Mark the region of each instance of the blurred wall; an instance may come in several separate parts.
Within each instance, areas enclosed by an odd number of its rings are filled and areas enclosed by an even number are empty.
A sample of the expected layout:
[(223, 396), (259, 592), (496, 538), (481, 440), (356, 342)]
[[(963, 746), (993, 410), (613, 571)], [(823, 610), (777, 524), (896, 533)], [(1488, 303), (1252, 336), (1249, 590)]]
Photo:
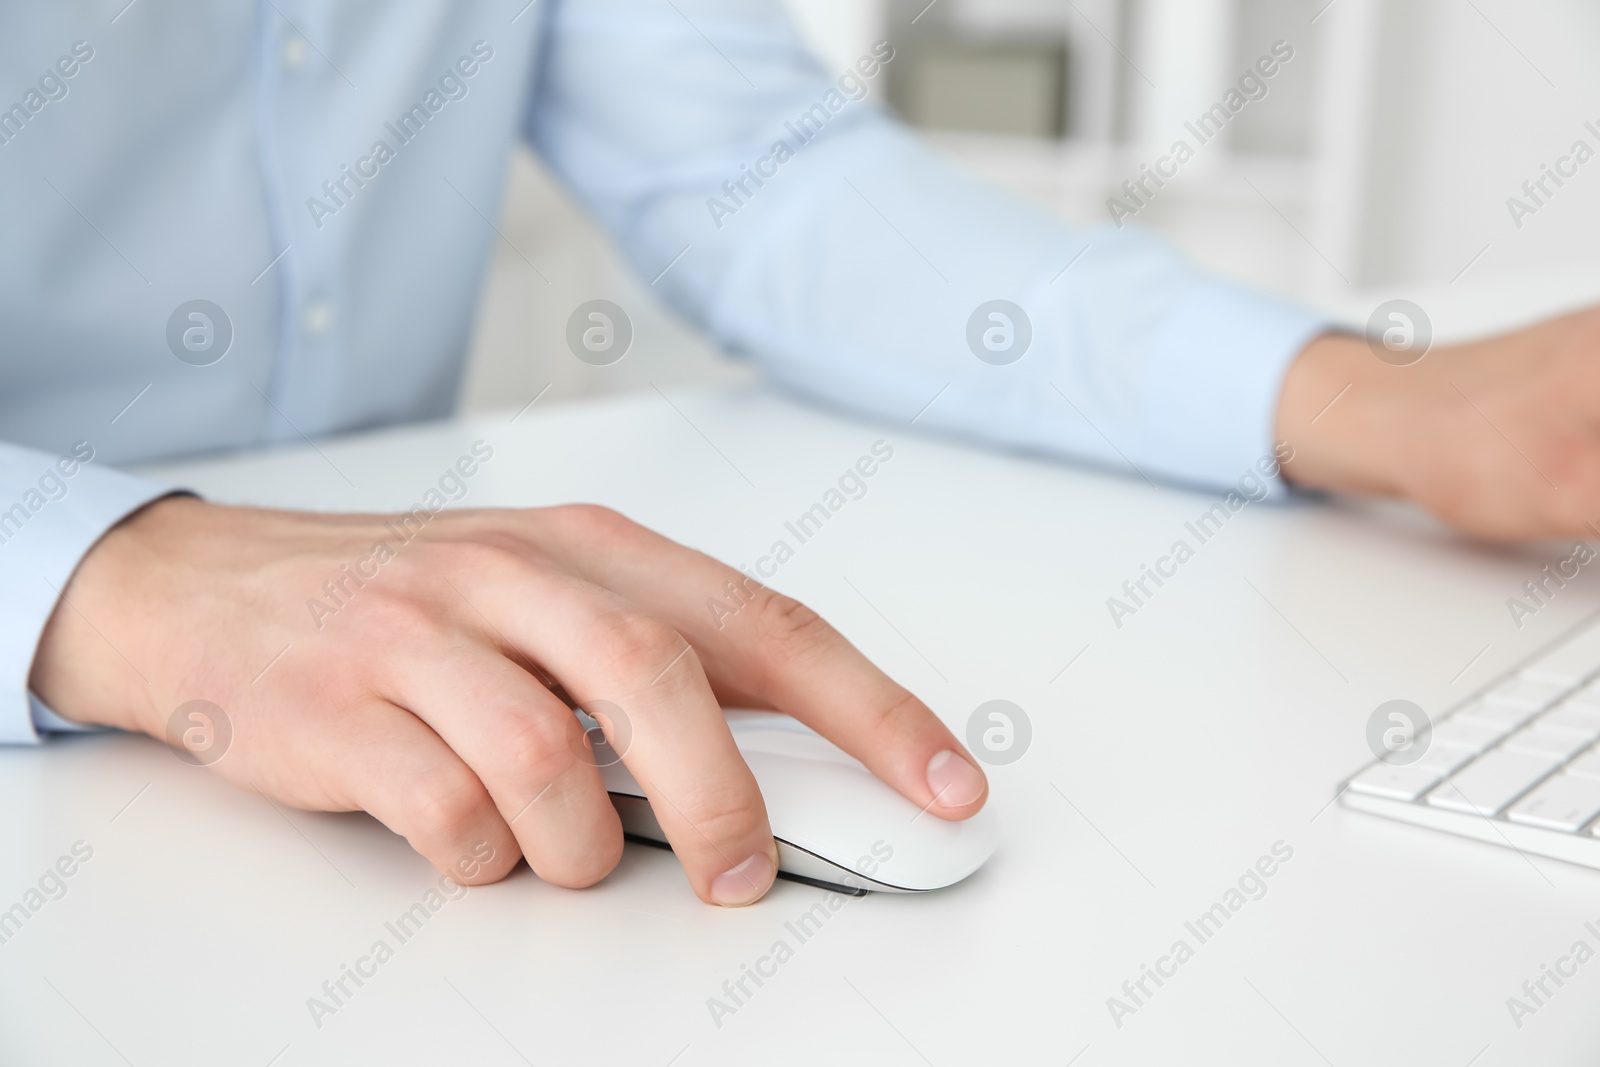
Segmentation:
[(1436, 1), (1385, 4), (1379, 14), (1382, 49), (1371, 69), (1377, 85), (1377, 145), (1366, 191), (1371, 207), (1362, 236), (1362, 272), (1383, 282), (1449, 277), (1486, 244), (1493, 246), (1479, 265), (1483, 277), (1556, 274), (1570, 269), (1592, 273), (1597, 263), (1595, 236), (1600, 233), (1600, 159), (1589, 165), (1518, 231), (1504, 202), (1581, 137), (1600, 150), (1600, 137), (1583, 129), (1586, 120), (1600, 126), (1600, 5), (1588, 0), (1475, 0), (1475, 4)]

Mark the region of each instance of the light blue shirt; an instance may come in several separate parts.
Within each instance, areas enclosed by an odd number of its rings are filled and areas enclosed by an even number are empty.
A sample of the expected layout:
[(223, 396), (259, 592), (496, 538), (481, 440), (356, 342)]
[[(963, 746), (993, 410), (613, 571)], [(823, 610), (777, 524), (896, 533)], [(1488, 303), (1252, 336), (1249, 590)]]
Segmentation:
[(31, 709), (26, 680), (40, 633), (78, 561), (113, 523), (168, 488), (117, 472), (114, 465), (196, 452), (246, 448), (451, 413), (514, 138), (525, 138), (677, 311), (783, 386), (834, 405), (991, 443), (1194, 484), (1229, 485), (1271, 453), (1273, 413), (1286, 364), (1326, 323), (1313, 313), (1207, 275), (1137, 227), (1076, 229), (969, 176), (933, 153), (877, 106), (894, 52), (887, 43), (847, 70), (828, 71), (802, 47), (776, 0), (468, 0), (407, 6), (371, 0), (262, 0), (258, 3), (89, 1), (73, 4), (9, 4), (0, 16), (0, 439), (0, 741), (32, 741), (49, 713)]

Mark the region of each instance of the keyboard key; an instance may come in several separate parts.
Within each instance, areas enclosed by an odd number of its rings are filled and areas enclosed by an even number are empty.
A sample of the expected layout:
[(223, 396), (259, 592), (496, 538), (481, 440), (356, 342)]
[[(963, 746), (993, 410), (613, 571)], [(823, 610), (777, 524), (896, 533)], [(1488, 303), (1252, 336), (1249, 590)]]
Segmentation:
[(1600, 706), (1573, 702), (1569, 700), (1560, 704), (1534, 721), (1533, 727), (1548, 732), (1565, 733), (1591, 740), (1600, 737)]
[(1523, 678), (1561, 685), (1576, 685), (1600, 671), (1600, 626), (1594, 626), (1578, 633), (1553, 650), (1541, 657), (1522, 671)]
[(1566, 774), (1577, 777), (1590, 778), (1600, 780), (1600, 750), (1595, 750), (1584, 754), (1573, 761), (1564, 769)]
[(1519, 727), (1535, 713), (1536, 709), (1500, 704), (1492, 704), (1479, 700), (1467, 705), (1454, 714), (1451, 719), (1457, 719), (1499, 729), (1503, 735)]
[(1565, 734), (1547, 732), (1535, 727), (1530, 727), (1512, 735), (1503, 742), (1503, 747), (1509, 750), (1543, 756), (1563, 762), (1589, 745), (1589, 739)]
[(1427, 751), (1410, 765), (1438, 771), (1442, 775), (1452, 773), (1472, 760), (1476, 753), (1465, 749), (1430, 743)]
[(1441, 747), (1459, 749), (1475, 754), (1480, 753), (1493, 745), (1509, 732), (1512, 727), (1488, 725), (1453, 715), (1434, 727), (1431, 733), (1430, 747)]
[(1396, 766), (1380, 762), (1368, 768), (1350, 781), (1349, 788), (1354, 792), (1404, 801), (1415, 801), (1445, 775), (1443, 770), (1417, 765)]
[(1560, 763), (1557, 759), (1499, 748), (1484, 755), (1435, 789), (1428, 797), (1429, 805), (1452, 810), (1491, 816), (1500, 812), (1543, 778)]
[(1486, 692), (1484, 698), (1489, 704), (1523, 709), (1531, 712), (1545, 710), (1568, 692), (1570, 687), (1565, 685), (1535, 680), (1524, 675), (1503, 682)]
[(1548, 779), (1513, 807), (1508, 814), (1510, 821), (1566, 832), (1576, 832), (1600, 814), (1600, 780), (1562, 775), (1557, 775)]

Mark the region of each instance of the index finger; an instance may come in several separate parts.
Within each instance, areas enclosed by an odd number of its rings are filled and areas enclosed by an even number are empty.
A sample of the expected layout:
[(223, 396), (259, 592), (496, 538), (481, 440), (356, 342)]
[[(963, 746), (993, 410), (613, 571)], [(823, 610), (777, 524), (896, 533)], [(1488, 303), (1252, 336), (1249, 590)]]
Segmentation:
[[(817, 730), (918, 806), (948, 820), (966, 819), (982, 808), (987, 796), (987, 779), (967, 751), (924, 702), (891, 679), (818, 614), (797, 601), (760, 585), (736, 570), (603, 509), (567, 509), (573, 543), (589, 550), (560, 552), (565, 562), (594, 582), (614, 590), (670, 623), (696, 649), (712, 682), (722, 694), (739, 703), (782, 710)], [(730, 589), (744, 606), (730, 619), (706, 607), (708, 598), (728, 599)]]

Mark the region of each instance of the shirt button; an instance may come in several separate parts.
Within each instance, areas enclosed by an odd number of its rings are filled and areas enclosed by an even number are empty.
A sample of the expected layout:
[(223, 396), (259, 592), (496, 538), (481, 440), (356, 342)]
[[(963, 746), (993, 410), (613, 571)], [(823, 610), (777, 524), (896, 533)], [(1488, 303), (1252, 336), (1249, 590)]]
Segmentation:
[(303, 66), (306, 60), (308, 51), (308, 41), (297, 33), (290, 33), (284, 39), (282, 49), (282, 59), (285, 66), (292, 70), (296, 70)]
[(334, 313), (332, 305), (324, 301), (315, 301), (307, 306), (303, 320), (304, 328), (307, 334), (314, 337), (326, 334), (333, 324)]

